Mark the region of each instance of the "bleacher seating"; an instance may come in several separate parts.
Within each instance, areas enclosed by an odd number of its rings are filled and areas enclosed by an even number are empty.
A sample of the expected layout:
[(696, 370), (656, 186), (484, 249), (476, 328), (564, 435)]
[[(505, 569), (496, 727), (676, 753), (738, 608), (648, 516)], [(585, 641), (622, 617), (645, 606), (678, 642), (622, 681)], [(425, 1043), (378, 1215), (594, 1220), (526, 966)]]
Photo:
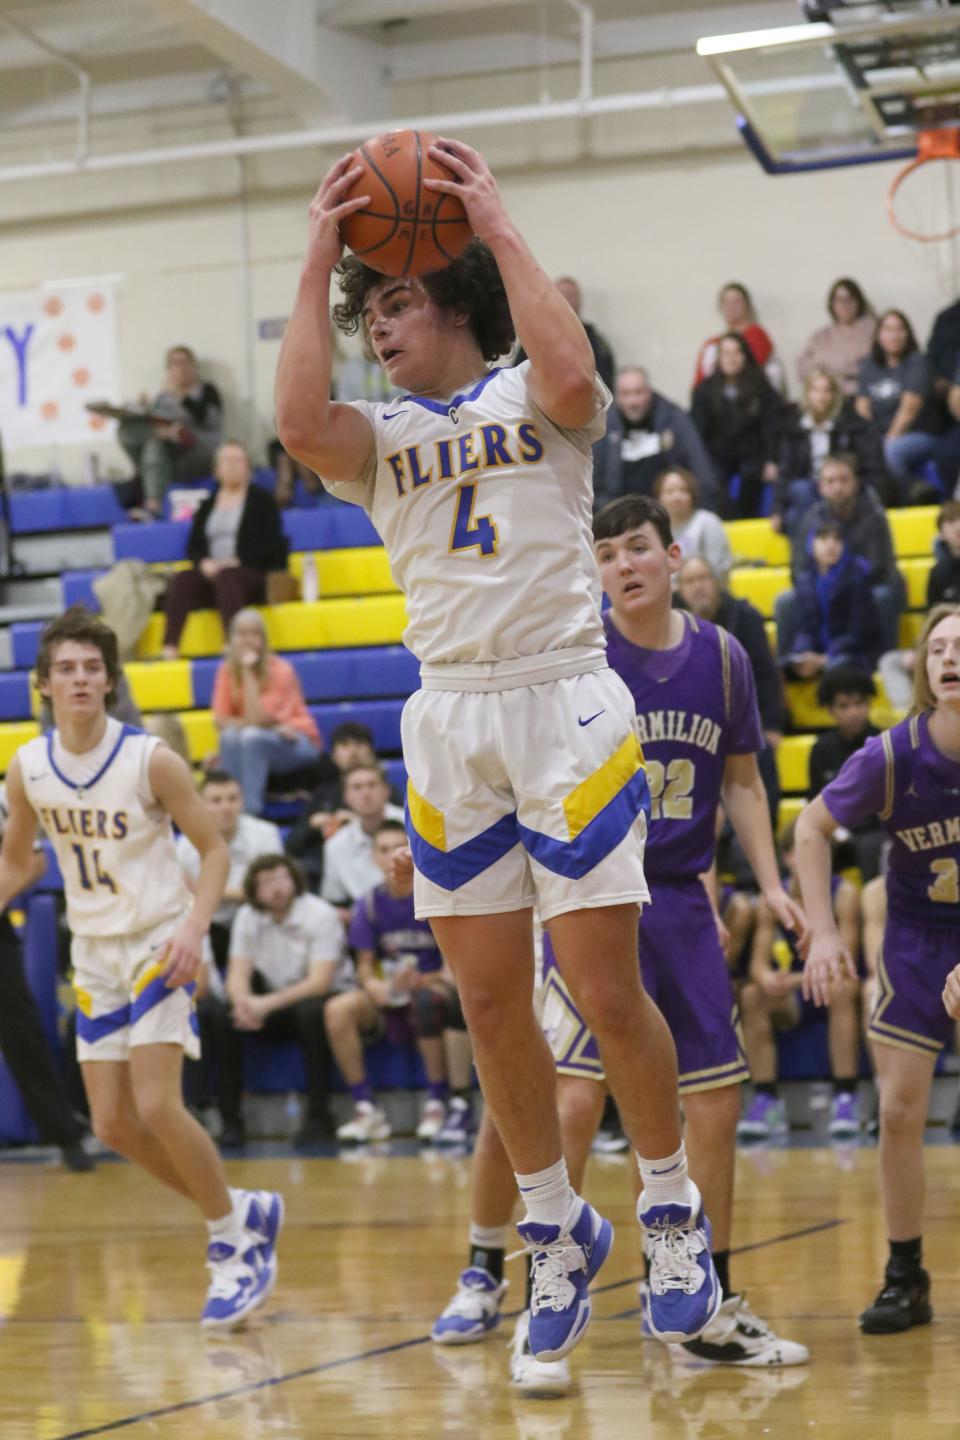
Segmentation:
[[(327, 735), (339, 721), (352, 717), (370, 726), (392, 783), (402, 788), (406, 778), (400, 753), (399, 719), (404, 699), (418, 686), (418, 664), (400, 642), (405, 624), (404, 605), (370, 520), (357, 508), (326, 500), (311, 509), (286, 510), (283, 525), (291, 546), (290, 568), (299, 576), (307, 553), (314, 554), (321, 598), (312, 603), (292, 602), (264, 609), (271, 644), (294, 664), (320, 731)], [(137, 660), (126, 667), (133, 693), (143, 712), (172, 711), (183, 721), (194, 762), (216, 751), (217, 736), (209, 705), (224, 638), (218, 616), (210, 610), (190, 615), (178, 661), (159, 660), (163, 616), (153, 615), (141, 640)], [(167, 521), (142, 525), (128, 524), (110, 486), (16, 493), (12, 498), (13, 528), (17, 534), (111, 527), (114, 558), (138, 558), (164, 568), (183, 565), (189, 522)], [(733, 593), (748, 599), (770, 620), (777, 595), (790, 586), (789, 546), (764, 520), (745, 520), (726, 526), (736, 562), (730, 579)], [(16, 748), (36, 733), (37, 698), (30, 681), (43, 624), (28, 620), (9, 627), (13, 669), (0, 672), (0, 773), (5, 771)], [(921, 622), (938, 506), (889, 513), (896, 551), (907, 588), (909, 610), (901, 623), (901, 643), (913, 644)], [(815, 684), (808, 682), (787, 687), (795, 733), (786, 737), (778, 753), (782, 825), (798, 814), (805, 796), (812, 731), (830, 722), (815, 702)], [(30, 902), (31, 982), (43, 991), (46, 1023), (56, 1026), (51, 974), (40, 973), (56, 951), (52, 943), (43, 957), (35, 950), (48, 925), (52, 896), (62, 883), (50, 850), (48, 872)], [(256, 1088), (284, 1090), (302, 1082), (296, 1050), (265, 1050), (250, 1041)], [(371, 1056), (374, 1084), (421, 1084), (417, 1056), (386, 1047)], [(12, 1102), (9, 1079), (0, 1060), (0, 1142), (29, 1137), (29, 1123)], [(101, 570), (68, 570), (60, 577), (63, 602), (97, 606), (92, 586)], [(873, 712), (877, 723), (890, 724), (895, 718), (882, 692)]]

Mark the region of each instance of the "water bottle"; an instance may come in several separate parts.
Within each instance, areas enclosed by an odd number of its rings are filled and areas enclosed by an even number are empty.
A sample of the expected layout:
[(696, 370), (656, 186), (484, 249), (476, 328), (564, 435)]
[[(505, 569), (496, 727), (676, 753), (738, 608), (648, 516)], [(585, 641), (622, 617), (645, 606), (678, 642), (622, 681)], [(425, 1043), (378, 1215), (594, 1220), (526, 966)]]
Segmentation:
[(302, 600), (306, 603), (314, 603), (319, 599), (320, 593), (319, 579), (316, 558), (313, 552), (308, 552), (304, 557), (302, 573), (301, 590)]

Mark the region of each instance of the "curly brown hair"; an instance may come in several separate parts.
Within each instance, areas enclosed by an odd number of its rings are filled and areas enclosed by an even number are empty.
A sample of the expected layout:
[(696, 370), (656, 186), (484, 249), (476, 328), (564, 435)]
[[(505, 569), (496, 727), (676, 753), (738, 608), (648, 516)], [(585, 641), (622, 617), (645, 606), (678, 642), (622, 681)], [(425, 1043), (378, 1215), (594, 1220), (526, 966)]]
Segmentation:
[[(486, 361), (491, 362), (510, 351), (516, 338), (505, 287), (493, 254), (484, 242), (474, 238), (457, 259), (444, 268), (421, 276), (416, 280), (437, 307), (468, 313), (470, 329)], [(332, 315), (335, 326), (347, 335), (354, 335), (361, 328), (363, 310), (371, 291), (387, 282), (388, 278), (352, 255), (347, 255), (336, 268), (343, 300), (333, 306)]]

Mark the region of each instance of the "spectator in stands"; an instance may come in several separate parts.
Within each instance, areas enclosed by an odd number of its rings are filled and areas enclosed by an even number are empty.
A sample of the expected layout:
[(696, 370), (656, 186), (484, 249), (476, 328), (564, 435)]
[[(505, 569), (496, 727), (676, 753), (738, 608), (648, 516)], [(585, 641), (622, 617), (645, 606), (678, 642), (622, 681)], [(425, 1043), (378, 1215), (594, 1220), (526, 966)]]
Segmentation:
[(795, 594), (794, 628), (791, 634), (778, 637), (782, 667), (791, 678), (810, 679), (837, 665), (854, 665), (872, 672), (880, 652), (879, 634), (866, 562), (857, 557), (845, 543), (842, 524), (825, 518), (814, 529), (811, 564), (798, 577)]
[(807, 342), (797, 361), (797, 371), (802, 382), (806, 383), (816, 369), (825, 371), (836, 377), (844, 396), (853, 397), (857, 394), (860, 364), (872, 349), (876, 324), (873, 310), (857, 282), (844, 276), (834, 282), (828, 294), (827, 308), (831, 323), (815, 331)]
[(928, 342), (927, 354), (935, 392), (940, 399), (945, 399), (951, 386), (955, 384), (960, 366), (960, 298), (936, 315)]
[[(940, 603), (960, 603), (960, 500), (949, 500), (942, 506), (937, 519), (938, 535), (934, 548), (935, 562), (928, 576), (926, 603), (927, 611)], [(889, 650), (880, 657), (879, 668), (887, 695), (892, 705), (899, 710), (908, 710), (912, 700), (916, 655), (915, 649), (896, 649)]]
[(267, 459), (269, 467), (275, 471), (274, 499), (279, 509), (284, 510), (295, 505), (305, 508), (312, 508), (324, 494), (322, 482), (317, 475), (301, 462), (290, 456), (275, 436), (267, 445)]
[[(237, 779), (223, 770), (206, 771), (200, 785), (201, 798), (216, 819), (219, 831), (228, 846), (230, 854), (230, 871), (222, 900), (210, 928), (210, 942), (217, 971), (224, 975), (227, 966), (231, 925), (244, 898), (244, 880), (251, 863), (264, 854), (277, 855), (283, 848), (280, 833), (275, 824), (243, 812), (243, 794)], [(200, 860), (198, 853), (186, 836), (182, 835), (176, 841), (178, 860), (192, 889), (199, 874)]]
[(719, 349), (723, 334), (735, 333), (742, 336), (756, 363), (778, 391), (783, 387), (783, 375), (779, 360), (775, 357), (773, 341), (758, 321), (753, 301), (747, 288), (739, 282), (730, 282), (720, 290), (717, 301), (717, 307), (723, 319), (725, 329), (723, 333), (713, 336), (704, 342), (698, 355), (693, 385), (695, 390), (705, 378), (713, 374), (719, 363)]
[(938, 440), (935, 461), (945, 495), (960, 500), (960, 364), (948, 389), (946, 399), (946, 428)]
[[(373, 735), (367, 726), (355, 721), (345, 721), (335, 728), (329, 738), (329, 754), (319, 756), (318, 767), (321, 777), (303, 811), (288, 834), (285, 847), (287, 852), (295, 856), (308, 878), (311, 888), (319, 890), (322, 875), (324, 845), (341, 826), (353, 818), (353, 812), (347, 808), (343, 794), (343, 777), (355, 764), (377, 764)], [(392, 789), (389, 800), (402, 807), (402, 798)]]
[(403, 810), (390, 802), (390, 789), (382, 768), (375, 762), (361, 762), (350, 767), (343, 776), (343, 800), (352, 817), (326, 842), (321, 890), (323, 897), (342, 911), (345, 922), (350, 922), (350, 907), (383, 878), (373, 855), (374, 837), (385, 818), (403, 820)]
[[(238, 782), (224, 771), (207, 771), (200, 785), (201, 797), (214, 816), (230, 852), (230, 870), (222, 901), (214, 916), (209, 933), (212, 964), (207, 965), (198, 980), (197, 1011), (201, 1042), (201, 1060), (184, 1062), (184, 1092), (193, 1109), (202, 1110), (208, 1095), (207, 1077), (212, 1065), (217, 1065), (217, 1032), (212, 1011), (226, 1001), (225, 979), (228, 961), (231, 926), (244, 899), (243, 884), (249, 865), (263, 854), (275, 855), (282, 850), (281, 837), (276, 825), (243, 813), (243, 796)], [(192, 890), (201, 869), (198, 851), (183, 834), (177, 840), (177, 858)], [(241, 1146), (245, 1140), (240, 1113), (222, 1115), (221, 1146), (228, 1149)]]
[(896, 486), (898, 500), (902, 505), (929, 493), (929, 483), (917, 482), (925, 464), (934, 458), (942, 425), (940, 414), (933, 392), (932, 378), (926, 356), (920, 350), (908, 318), (900, 310), (887, 310), (878, 319), (872, 351), (860, 364), (856, 408), (882, 446), (885, 466)]
[[(835, 727), (818, 735), (810, 754), (807, 799), (813, 800), (838, 773), (847, 759), (880, 732), (869, 720), (870, 703), (877, 693), (869, 673), (850, 666), (837, 666), (826, 673), (821, 680), (817, 692), (818, 703), (828, 709)], [(835, 869), (858, 867), (865, 884), (879, 873), (881, 852), (886, 840), (886, 832), (876, 818), (870, 817), (848, 835), (837, 831), (838, 846), (835, 856)]]
[(148, 733), (156, 735), (177, 755), (188, 765), (192, 765), (188, 741), (185, 729), (179, 717), (171, 712), (161, 712), (145, 717), (142, 722), (142, 726)]
[(142, 488), (144, 518), (155, 518), (162, 514), (165, 497), (170, 484), (195, 481), (211, 474), (215, 450), (220, 443), (222, 432), (222, 401), (214, 384), (201, 381), (194, 352), (187, 345), (175, 345), (166, 352), (166, 384), (150, 401), (143, 397), (143, 402), (150, 415), (163, 417), (161, 423), (147, 418), (121, 421), (117, 438), (136, 468)]
[(296, 670), (288, 661), (271, 652), (262, 615), (252, 608), (236, 613), (230, 625), (227, 653), (218, 669), (213, 687), (212, 712), (220, 734), (220, 757), (222, 768), (241, 783), (245, 809), (252, 815), (261, 815), (268, 778), (287, 774), (313, 764), (323, 746), (316, 724), (306, 705)]
[(390, 855), (407, 844), (403, 822), (387, 818), (374, 835), (373, 857), (382, 879), (355, 904), (348, 938), (354, 952), (359, 988), (331, 999), (325, 1011), (327, 1034), (336, 1063), (351, 1090), (355, 1108), (353, 1118), (338, 1128), (337, 1139), (361, 1143), (389, 1138), (391, 1131), (385, 1112), (376, 1106), (363, 1059), (363, 1044), (386, 1034), (389, 1039), (405, 1040), (411, 1028), (416, 1035), (428, 1082), (428, 1097), (416, 1135), (423, 1140), (438, 1139), (447, 1116), (448, 1072), (453, 1089), (452, 1114), (462, 1129), (472, 1112), (471, 1049), (455, 987), (426, 920), (415, 919), (412, 897), (390, 880)]
[(760, 513), (763, 483), (777, 480), (777, 463), (785, 406), (756, 361), (744, 337), (731, 331), (719, 339), (716, 369), (695, 387), (691, 415), (721, 478), (722, 504), (727, 514), (752, 517)]
[(801, 406), (791, 409), (781, 436), (777, 484), (774, 492), (771, 524), (777, 532), (790, 534), (801, 516), (817, 498), (817, 484), (824, 461), (829, 457), (841, 453), (855, 453), (863, 483), (873, 485), (883, 498), (892, 498), (894, 492), (882, 462), (881, 450), (865, 421), (857, 413), (852, 402), (845, 397), (837, 379), (824, 369), (813, 368), (805, 380)]
[(227, 441), (217, 450), (215, 464), (217, 490), (200, 505), (193, 519), (186, 549), (191, 568), (171, 575), (166, 594), (166, 625), (163, 649), (164, 658), (177, 657), (180, 638), (190, 611), (214, 605), (219, 611), (225, 632), (239, 609), (263, 601), (267, 572), (286, 569), (287, 545), (276, 503), (268, 492), (252, 482), (252, 468), (247, 450), (237, 441)]
[[(840, 453), (823, 461), (818, 486), (819, 498), (804, 515), (793, 533), (791, 560), (794, 583), (810, 562), (813, 531), (824, 520), (836, 520), (842, 525), (845, 545), (857, 556), (866, 561), (881, 630), (881, 648), (892, 648), (896, 638), (899, 616), (905, 602), (904, 582), (897, 568), (889, 522), (877, 495), (860, 481), (858, 460), (854, 454)], [(788, 590), (776, 598), (775, 607), (778, 634), (789, 633), (794, 605), (794, 592)]]
[[(748, 978), (739, 995), (746, 1054), (754, 1087), (754, 1100), (737, 1130), (741, 1139), (764, 1140), (789, 1132), (786, 1106), (778, 1093), (776, 1032), (796, 1028), (805, 1016), (800, 992), (803, 966), (794, 934), (783, 930), (761, 898), (758, 905)], [(861, 1126), (856, 1091), (859, 1069), (858, 982), (845, 977), (833, 991), (827, 1017), (830, 1066), (834, 1091), (829, 1129), (836, 1138), (856, 1136)], [(833, 907), (844, 943), (852, 957), (860, 952), (860, 911), (857, 890), (850, 881), (833, 878)], [(789, 876), (788, 893), (798, 901), (800, 896), (796, 873), (794, 828), (791, 824), (784, 833), (781, 850)]]
[(730, 544), (722, 522), (716, 514), (699, 506), (699, 489), (695, 476), (687, 469), (676, 465), (665, 470), (656, 479), (653, 490), (654, 497), (663, 504), (670, 517), (673, 540), (680, 548), (685, 559), (698, 556), (706, 560), (723, 584), (733, 563)]
[[(582, 293), (578, 281), (571, 276), (559, 276), (555, 281), (557, 288), (580, 319), (593, 351), (595, 368), (608, 389), (613, 390), (614, 386), (615, 360), (613, 351), (609, 343), (592, 323), (584, 320), (582, 316)], [(521, 346), (517, 351), (513, 364), (517, 365), (527, 358), (526, 353)]]
[(782, 679), (770, 647), (763, 617), (749, 601), (733, 597), (721, 584), (720, 579), (706, 560), (701, 557), (693, 557), (684, 561), (678, 574), (678, 599), (692, 614), (720, 626), (736, 638), (747, 653), (755, 680), (759, 712), (767, 746), (757, 757), (772, 813), (775, 818), (779, 799), (779, 784), (776, 765), (776, 752), (782, 740), (786, 722)]
[(306, 892), (302, 873), (291, 858), (280, 853), (258, 857), (249, 867), (243, 884), (245, 900), (233, 921), (226, 986), (227, 1005), (211, 997), (211, 1016), (216, 1035), (221, 1114), (234, 1135), (243, 1135), (241, 1104), (244, 1082), (243, 1034), (260, 1033), (270, 1039), (296, 1039), (302, 1047), (307, 1079), (307, 1109), (304, 1122), (294, 1139), (295, 1148), (308, 1148), (333, 1138), (329, 1109), (329, 1052), (323, 1018), (324, 1007), (332, 996), (353, 986), (352, 966), (346, 953), (342, 924), (330, 904)]
[(715, 508), (718, 497), (714, 468), (697, 428), (684, 410), (653, 389), (646, 370), (637, 365), (618, 370), (614, 391), (614, 405), (609, 409), (606, 433), (594, 446), (594, 492), (596, 508), (624, 494), (652, 494), (657, 475), (665, 468), (681, 466), (694, 473), (699, 483), (703, 502), (709, 508)]

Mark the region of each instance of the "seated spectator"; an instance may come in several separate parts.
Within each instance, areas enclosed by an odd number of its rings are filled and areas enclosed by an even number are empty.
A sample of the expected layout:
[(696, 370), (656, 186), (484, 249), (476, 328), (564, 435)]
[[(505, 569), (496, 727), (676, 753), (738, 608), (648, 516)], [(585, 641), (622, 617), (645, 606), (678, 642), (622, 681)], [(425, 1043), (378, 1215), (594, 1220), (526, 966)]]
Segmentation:
[[(220, 832), (230, 850), (230, 869), (224, 894), (209, 929), (210, 951), (207, 964), (198, 979), (197, 1012), (201, 1043), (201, 1060), (184, 1062), (184, 1092), (194, 1110), (203, 1109), (208, 1099), (207, 1077), (217, 1060), (217, 1037), (211, 1013), (211, 995), (221, 1006), (226, 999), (225, 980), (228, 961), (231, 926), (244, 897), (243, 884), (249, 865), (263, 854), (275, 855), (283, 849), (280, 834), (275, 825), (242, 812), (243, 799), (239, 784), (224, 771), (206, 772), (200, 784), (201, 798), (214, 815)], [(191, 889), (195, 888), (200, 869), (200, 855), (184, 834), (176, 842), (178, 860)], [(227, 1148), (243, 1145), (244, 1137), (240, 1115), (228, 1113), (222, 1116), (221, 1146)]]
[(733, 597), (722, 585), (707, 561), (697, 556), (684, 561), (678, 574), (677, 592), (680, 603), (695, 615), (722, 627), (737, 639), (746, 651), (755, 679), (759, 712), (767, 746), (758, 756), (758, 762), (774, 818), (779, 800), (779, 783), (776, 765), (776, 752), (782, 740), (786, 722), (782, 678), (768, 642), (765, 622), (759, 611), (747, 600)]
[[(322, 877), (324, 845), (339, 828), (354, 817), (344, 800), (343, 783), (345, 774), (357, 764), (377, 765), (373, 736), (368, 727), (356, 721), (346, 721), (337, 726), (329, 736), (329, 755), (320, 755), (318, 765), (321, 777), (300, 815), (288, 833), (285, 850), (296, 858), (307, 876), (312, 889), (318, 890)], [(392, 788), (389, 797), (392, 803), (402, 808), (402, 797)]]
[(857, 413), (852, 402), (845, 400), (839, 383), (833, 375), (823, 369), (812, 369), (805, 380), (801, 407), (792, 410), (781, 435), (778, 480), (774, 492), (771, 524), (778, 532), (790, 534), (801, 516), (817, 498), (817, 485), (824, 460), (839, 453), (854, 453), (863, 483), (873, 485), (883, 498), (892, 498), (893, 492), (882, 462), (880, 449), (866, 422)]
[(933, 392), (932, 378), (927, 360), (919, 348), (909, 320), (900, 310), (888, 310), (879, 317), (871, 353), (860, 363), (856, 408), (882, 447), (885, 466), (896, 487), (898, 503), (905, 504), (929, 497), (929, 482), (920, 482), (919, 476), (927, 462), (934, 458), (942, 425), (940, 414)]
[[(869, 720), (870, 703), (876, 693), (871, 675), (853, 667), (839, 666), (825, 673), (819, 684), (817, 694), (818, 702), (830, 712), (835, 727), (818, 735), (810, 754), (807, 798), (812, 801), (834, 779), (848, 758), (862, 747), (868, 739), (881, 733)], [(864, 881), (868, 882), (879, 874), (881, 853), (886, 841), (886, 832), (876, 818), (869, 818), (849, 834), (838, 832), (834, 861), (836, 869), (858, 868)]]
[[(210, 927), (209, 935), (216, 969), (221, 976), (225, 974), (228, 960), (231, 926), (244, 897), (244, 883), (247, 872), (253, 861), (266, 854), (276, 856), (283, 848), (279, 830), (273, 823), (243, 812), (243, 796), (239, 782), (223, 770), (210, 770), (204, 774), (199, 787), (202, 800), (214, 816), (220, 833), (227, 844), (230, 854), (230, 870), (222, 899)], [(200, 872), (200, 856), (186, 835), (180, 835), (176, 842), (178, 860), (192, 890)]]
[(797, 361), (797, 371), (802, 382), (806, 384), (815, 370), (825, 371), (836, 377), (844, 396), (852, 398), (857, 394), (860, 363), (871, 351), (876, 325), (874, 313), (858, 283), (846, 276), (833, 282), (827, 298), (827, 308), (831, 323), (815, 331), (806, 344)]
[(734, 333), (742, 337), (758, 367), (765, 372), (769, 381), (779, 392), (783, 385), (783, 375), (779, 360), (775, 357), (772, 339), (758, 322), (753, 301), (747, 288), (739, 282), (730, 282), (720, 290), (717, 300), (717, 307), (724, 321), (725, 332), (705, 340), (698, 355), (693, 384), (694, 389), (715, 371), (719, 362), (719, 349), (723, 334)]
[(670, 516), (673, 539), (686, 559), (697, 557), (704, 559), (711, 567), (721, 584), (725, 583), (733, 561), (730, 544), (722, 522), (717, 515), (699, 507), (699, 489), (695, 476), (683, 467), (670, 467), (656, 478), (653, 491), (654, 497), (662, 503)]
[[(580, 319), (592, 349), (596, 371), (608, 389), (612, 390), (614, 386), (615, 361), (612, 348), (606, 339), (591, 322), (582, 319), (582, 294), (579, 283), (571, 276), (559, 276), (555, 282), (557, 288)], [(518, 365), (528, 358), (521, 345), (516, 354), (512, 364)]]
[(647, 372), (642, 367), (632, 366), (618, 371), (614, 391), (614, 403), (609, 410), (606, 433), (593, 447), (595, 509), (624, 494), (652, 494), (656, 477), (663, 469), (681, 466), (696, 474), (704, 501), (709, 509), (717, 505), (717, 483), (712, 462), (696, 427), (683, 409), (652, 389)]
[[(792, 1029), (801, 1023), (805, 1008), (801, 995), (803, 964), (794, 934), (783, 929), (762, 898), (759, 902), (747, 982), (739, 994), (745, 1049), (754, 1089), (753, 1101), (737, 1130), (743, 1139), (764, 1140), (789, 1132), (786, 1107), (778, 1092), (776, 1031)], [(859, 1071), (858, 983), (844, 975), (832, 989), (827, 1018), (831, 1073), (834, 1091), (829, 1128), (831, 1135), (840, 1138), (856, 1135), (861, 1127), (856, 1089)], [(858, 894), (853, 884), (836, 876), (832, 882), (834, 911), (842, 939), (852, 957), (860, 954), (860, 918)], [(783, 860), (789, 875), (788, 893), (799, 902), (793, 827), (788, 825), (782, 841)]]
[[(950, 499), (942, 506), (937, 519), (938, 535), (934, 548), (935, 562), (928, 576), (926, 603), (927, 611), (940, 603), (960, 603), (960, 501)], [(880, 658), (879, 668), (886, 693), (893, 707), (906, 711), (912, 703), (916, 655), (915, 649), (894, 648), (886, 651)]]
[(163, 649), (164, 658), (176, 658), (184, 625), (191, 610), (216, 606), (225, 631), (240, 608), (263, 601), (267, 572), (287, 568), (287, 543), (282, 530), (280, 514), (272, 497), (262, 487), (252, 484), (251, 463), (246, 449), (236, 441), (227, 441), (216, 452), (215, 471), (218, 487), (199, 507), (193, 519), (186, 551), (192, 568), (172, 574), (165, 599), (166, 621)]
[(144, 730), (160, 739), (190, 767), (192, 764), (187, 736), (179, 716), (171, 712), (160, 712), (145, 717), (142, 723)]
[(210, 383), (201, 381), (194, 352), (186, 345), (170, 347), (165, 356), (167, 374), (165, 386), (150, 400), (142, 396), (142, 403), (151, 416), (163, 416), (162, 423), (147, 418), (124, 420), (119, 424), (117, 438), (135, 466), (141, 485), (145, 518), (161, 516), (166, 493), (172, 484), (196, 481), (211, 474), (215, 451), (222, 436), (222, 403), (218, 390)]
[(960, 500), (950, 500), (943, 505), (937, 517), (938, 539), (935, 549), (936, 560), (928, 578), (926, 605), (928, 610), (941, 603), (960, 603)]
[(402, 821), (385, 819), (374, 836), (373, 857), (384, 878), (356, 903), (348, 937), (354, 952), (359, 989), (332, 998), (325, 1011), (325, 1022), (332, 1053), (354, 1099), (355, 1116), (337, 1129), (337, 1140), (361, 1143), (387, 1139), (392, 1134), (385, 1112), (376, 1106), (364, 1065), (363, 1046), (385, 1034), (391, 1039), (405, 1041), (413, 1028), (428, 1080), (428, 1096), (417, 1132), (418, 1139), (439, 1139), (447, 1117), (448, 1074), (455, 1098), (450, 1103), (450, 1123), (470, 1138), (472, 1113), (471, 1048), (456, 990), (427, 921), (415, 919), (413, 898), (390, 879), (390, 855), (407, 843)]
[(691, 414), (721, 479), (721, 504), (725, 513), (738, 518), (760, 514), (763, 483), (777, 480), (777, 462), (785, 406), (759, 367), (743, 337), (729, 332), (719, 340), (717, 368), (694, 389)]
[(955, 383), (960, 363), (960, 298), (936, 315), (928, 342), (927, 353), (935, 393), (939, 399), (945, 400), (951, 386)]
[(213, 717), (220, 733), (220, 759), (222, 768), (242, 785), (244, 808), (252, 815), (261, 815), (269, 777), (285, 775), (315, 762), (323, 745), (315, 721), (307, 708), (296, 671), (288, 661), (271, 652), (262, 615), (254, 609), (244, 609), (230, 623), (227, 653), (216, 672), (212, 700)]
[(792, 631), (777, 634), (782, 668), (795, 679), (810, 679), (837, 665), (853, 665), (872, 673), (880, 651), (876, 618), (866, 565), (845, 544), (841, 523), (824, 519), (814, 530), (812, 564), (797, 579)]
[(343, 800), (351, 818), (336, 831), (325, 845), (325, 849), (321, 895), (340, 910), (345, 923), (349, 923), (351, 907), (368, 891), (381, 881), (382, 873), (373, 856), (374, 837), (385, 818), (403, 820), (403, 809), (389, 802), (390, 790), (382, 768), (375, 762), (363, 762), (353, 765), (343, 776)]
[(290, 857), (279, 854), (261, 856), (249, 866), (244, 883), (245, 900), (233, 922), (226, 984), (227, 1004), (212, 999), (211, 1011), (220, 1076), (220, 1105), (225, 1124), (231, 1123), (234, 1135), (243, 1135), (241, 1107), (244, 1059), (243, 1034), (259, 1033), (270, 1039), (295, 1039), (302, 1046), (307, 1080), (307, 1112), (302, 1126), (294, 1138), (295, 1148), (309, 1148), (333, 1138), (329, 1108), (329, 1054), (322, 1012), (331, 997), (354, 985), (351, 965), (345, 949), (343, 927), (333, 908), (316, 896), (306, 893), (302, 873)]
[[(905, 585), (897, 568), (889, 522), (876, 493), (860, 483), (858, 461), (853, 454), (840, 453), (823, 461), (818, 486), (819, 498), (802, 517), (791, 536), (791, 564), (794, 581), (810, 562), (813, 530), (825, 519), (841, 523), (845, 545), (856, 555), (866, 561), (881, 633), (881, 648), (894, 648), (899, 618), (905, 603)], [(794, 591), (786, 591), (776, 598), (775, 611), (778, 633), (790, 630), (794, 605)]]

